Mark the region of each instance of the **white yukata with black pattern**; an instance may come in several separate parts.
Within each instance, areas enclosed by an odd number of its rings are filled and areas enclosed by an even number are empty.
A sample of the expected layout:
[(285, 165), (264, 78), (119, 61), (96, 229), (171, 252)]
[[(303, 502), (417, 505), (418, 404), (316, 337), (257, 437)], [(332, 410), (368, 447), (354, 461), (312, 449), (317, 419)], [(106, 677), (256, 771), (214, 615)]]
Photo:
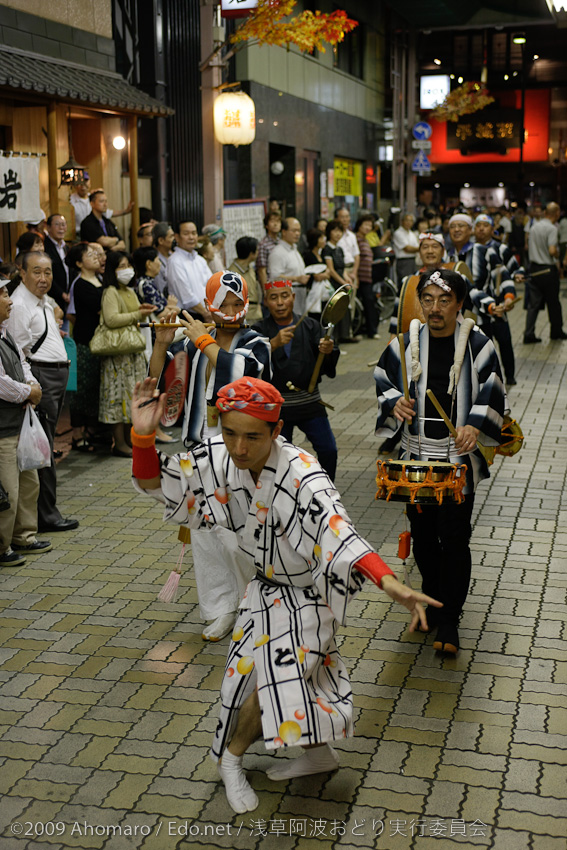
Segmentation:
[(336, 627), (345, 620), (347, 604), (365, 582), (363, 576), (351, 567), (374, 549), (355, 531), (333, 484), (312, 456), (277, 437), (268, 460), (256, 484), (248, 470), (239, 470), (231, 461), (221, 436), (215, 437), (184, 455), (169, 456), (161, 454), (161, 490), (143, 491), (165, 502), (165, 519), (196, 528), (224, 527), (235, 531), (240, 549), (255, 566), (256, 575), (248, 584), (231, 640), (221, 693), (222, 705), (211, 754), (218, 761), (231, 739), (242, 703), (257, 687), (262, 714), (263, 737), (267, 748), (321, 743), (353, 735), (352, 696), (348, 675), (335, 643)]

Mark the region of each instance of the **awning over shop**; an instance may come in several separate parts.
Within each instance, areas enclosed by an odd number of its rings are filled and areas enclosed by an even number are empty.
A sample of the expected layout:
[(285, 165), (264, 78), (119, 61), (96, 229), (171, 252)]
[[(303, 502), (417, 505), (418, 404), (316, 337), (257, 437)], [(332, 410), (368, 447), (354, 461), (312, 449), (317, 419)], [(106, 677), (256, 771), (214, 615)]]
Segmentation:
[(16, 93), (35, 93), (43, 97), (102, 109), (141, 115), (149, 117), (174, 115), (174, 110), (131, 85), (118, 74), (72, 63), (60, 61), (28, 52), (0, 47), (0, 88), (9, 89)]

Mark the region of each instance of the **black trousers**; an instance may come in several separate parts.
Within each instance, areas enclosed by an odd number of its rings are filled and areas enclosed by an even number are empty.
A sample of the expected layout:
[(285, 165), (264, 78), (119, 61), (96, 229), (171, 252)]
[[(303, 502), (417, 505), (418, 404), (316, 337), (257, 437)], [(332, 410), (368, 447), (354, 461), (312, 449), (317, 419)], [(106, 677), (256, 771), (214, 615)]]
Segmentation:
[(407, 505), (407, 515), (410, 522), (413, 545), (413, 553), (422, 578), (422, 592), (442, 602), (444, 607), (439, 610), (439, 622), (456, 626), (467, 596), (470, 582), (472, 561), (469, 543), (471, 535), (471, 519), (474, 503), (474, 494), (466, 496), (460, 505), (448, 500), (441, 505), (421, 505), (421, 513), (416, 505)]
[(550, 325), (550, 338), (557, 338), (561, 335), (563, 328), (562, 309), (559, 297), (560, 284), (558, 268), (554, 265), (545, 265), (530, 263), (530, 272), (546, 270), (545, 274), (529, 277), (529, 306), (526, 314), (525, 337), (529, 338), (535, 336), (535, 327), (539, 311), (546, 304)]
[(484, 321), (481, 326), (483, 332), (490, 338), (497, 341), (506, 379), (509, 381), (515, 378), (515, 361), (512, 341), (510, 329), (507, 319), (501, 318), (495, 318), (494, 321)]
[(31, 369), (42, 389), (42, 399), (36, 410), (42, 425), (48, 438), (52, 454), (52, 466), (38, 470), (40, 486), (38, 502), (38, 522), (40, 526), (60, 521), (62, 517), (56, 505), (56, 493), (57, 485), (55, 460), (53, 456), (53, 447), (56, 428), (63, 404), (68, 378), (68, 365), (57, 368), (50, 365), (46, 366), (36, 362), (31, 362)]
[(363, 306), (364, 311), (367, 337), (372, 338), (377, 332), (378, 328), (379, 316), (376, 304), (376, 298), (373, 289), (373, 283), (359, 282), (358, 295)]

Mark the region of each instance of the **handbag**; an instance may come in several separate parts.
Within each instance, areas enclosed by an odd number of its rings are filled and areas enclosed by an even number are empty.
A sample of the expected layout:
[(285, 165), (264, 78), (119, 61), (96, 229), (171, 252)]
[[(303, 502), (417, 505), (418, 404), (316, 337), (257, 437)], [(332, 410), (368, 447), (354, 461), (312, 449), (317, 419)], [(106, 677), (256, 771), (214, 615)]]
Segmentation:
[(33, 407), (28, 404), (25, 411), (16, 452), (18, 467), (20, 471), (40, 469), (51, 465), (51, 448), (47, 436)]
[(69, 362), (69, 375), (66, 390), (69, 391), (77, 391), (77, 350), (75, 341), (70, 337), (64, 337), (63, 340)]
[(100, 356), (115, 356), (145, 352), (146, 342), (139, 329), (133, 325), (129, 325), (117, 328), (110, 328), (106, 325), (101, 311), (100, 321), (89, 344), (91, 353)]

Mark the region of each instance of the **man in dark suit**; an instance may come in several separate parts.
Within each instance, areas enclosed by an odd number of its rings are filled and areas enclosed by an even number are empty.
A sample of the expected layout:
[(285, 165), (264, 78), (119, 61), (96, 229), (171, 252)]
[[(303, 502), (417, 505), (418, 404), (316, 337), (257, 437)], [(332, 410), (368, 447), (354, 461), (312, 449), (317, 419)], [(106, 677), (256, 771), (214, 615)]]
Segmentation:
[(50, 294), (65, 314), (69, 301), (69, 284), (68, 277), (69, 271), (65, 261), (67, 249), (64, 239), (67, 228), (66, 218), (60, 214), (51, 214), (47, 220), (47, 225), (45, 233), (44, 249), (52, 261), (53, 280)]

